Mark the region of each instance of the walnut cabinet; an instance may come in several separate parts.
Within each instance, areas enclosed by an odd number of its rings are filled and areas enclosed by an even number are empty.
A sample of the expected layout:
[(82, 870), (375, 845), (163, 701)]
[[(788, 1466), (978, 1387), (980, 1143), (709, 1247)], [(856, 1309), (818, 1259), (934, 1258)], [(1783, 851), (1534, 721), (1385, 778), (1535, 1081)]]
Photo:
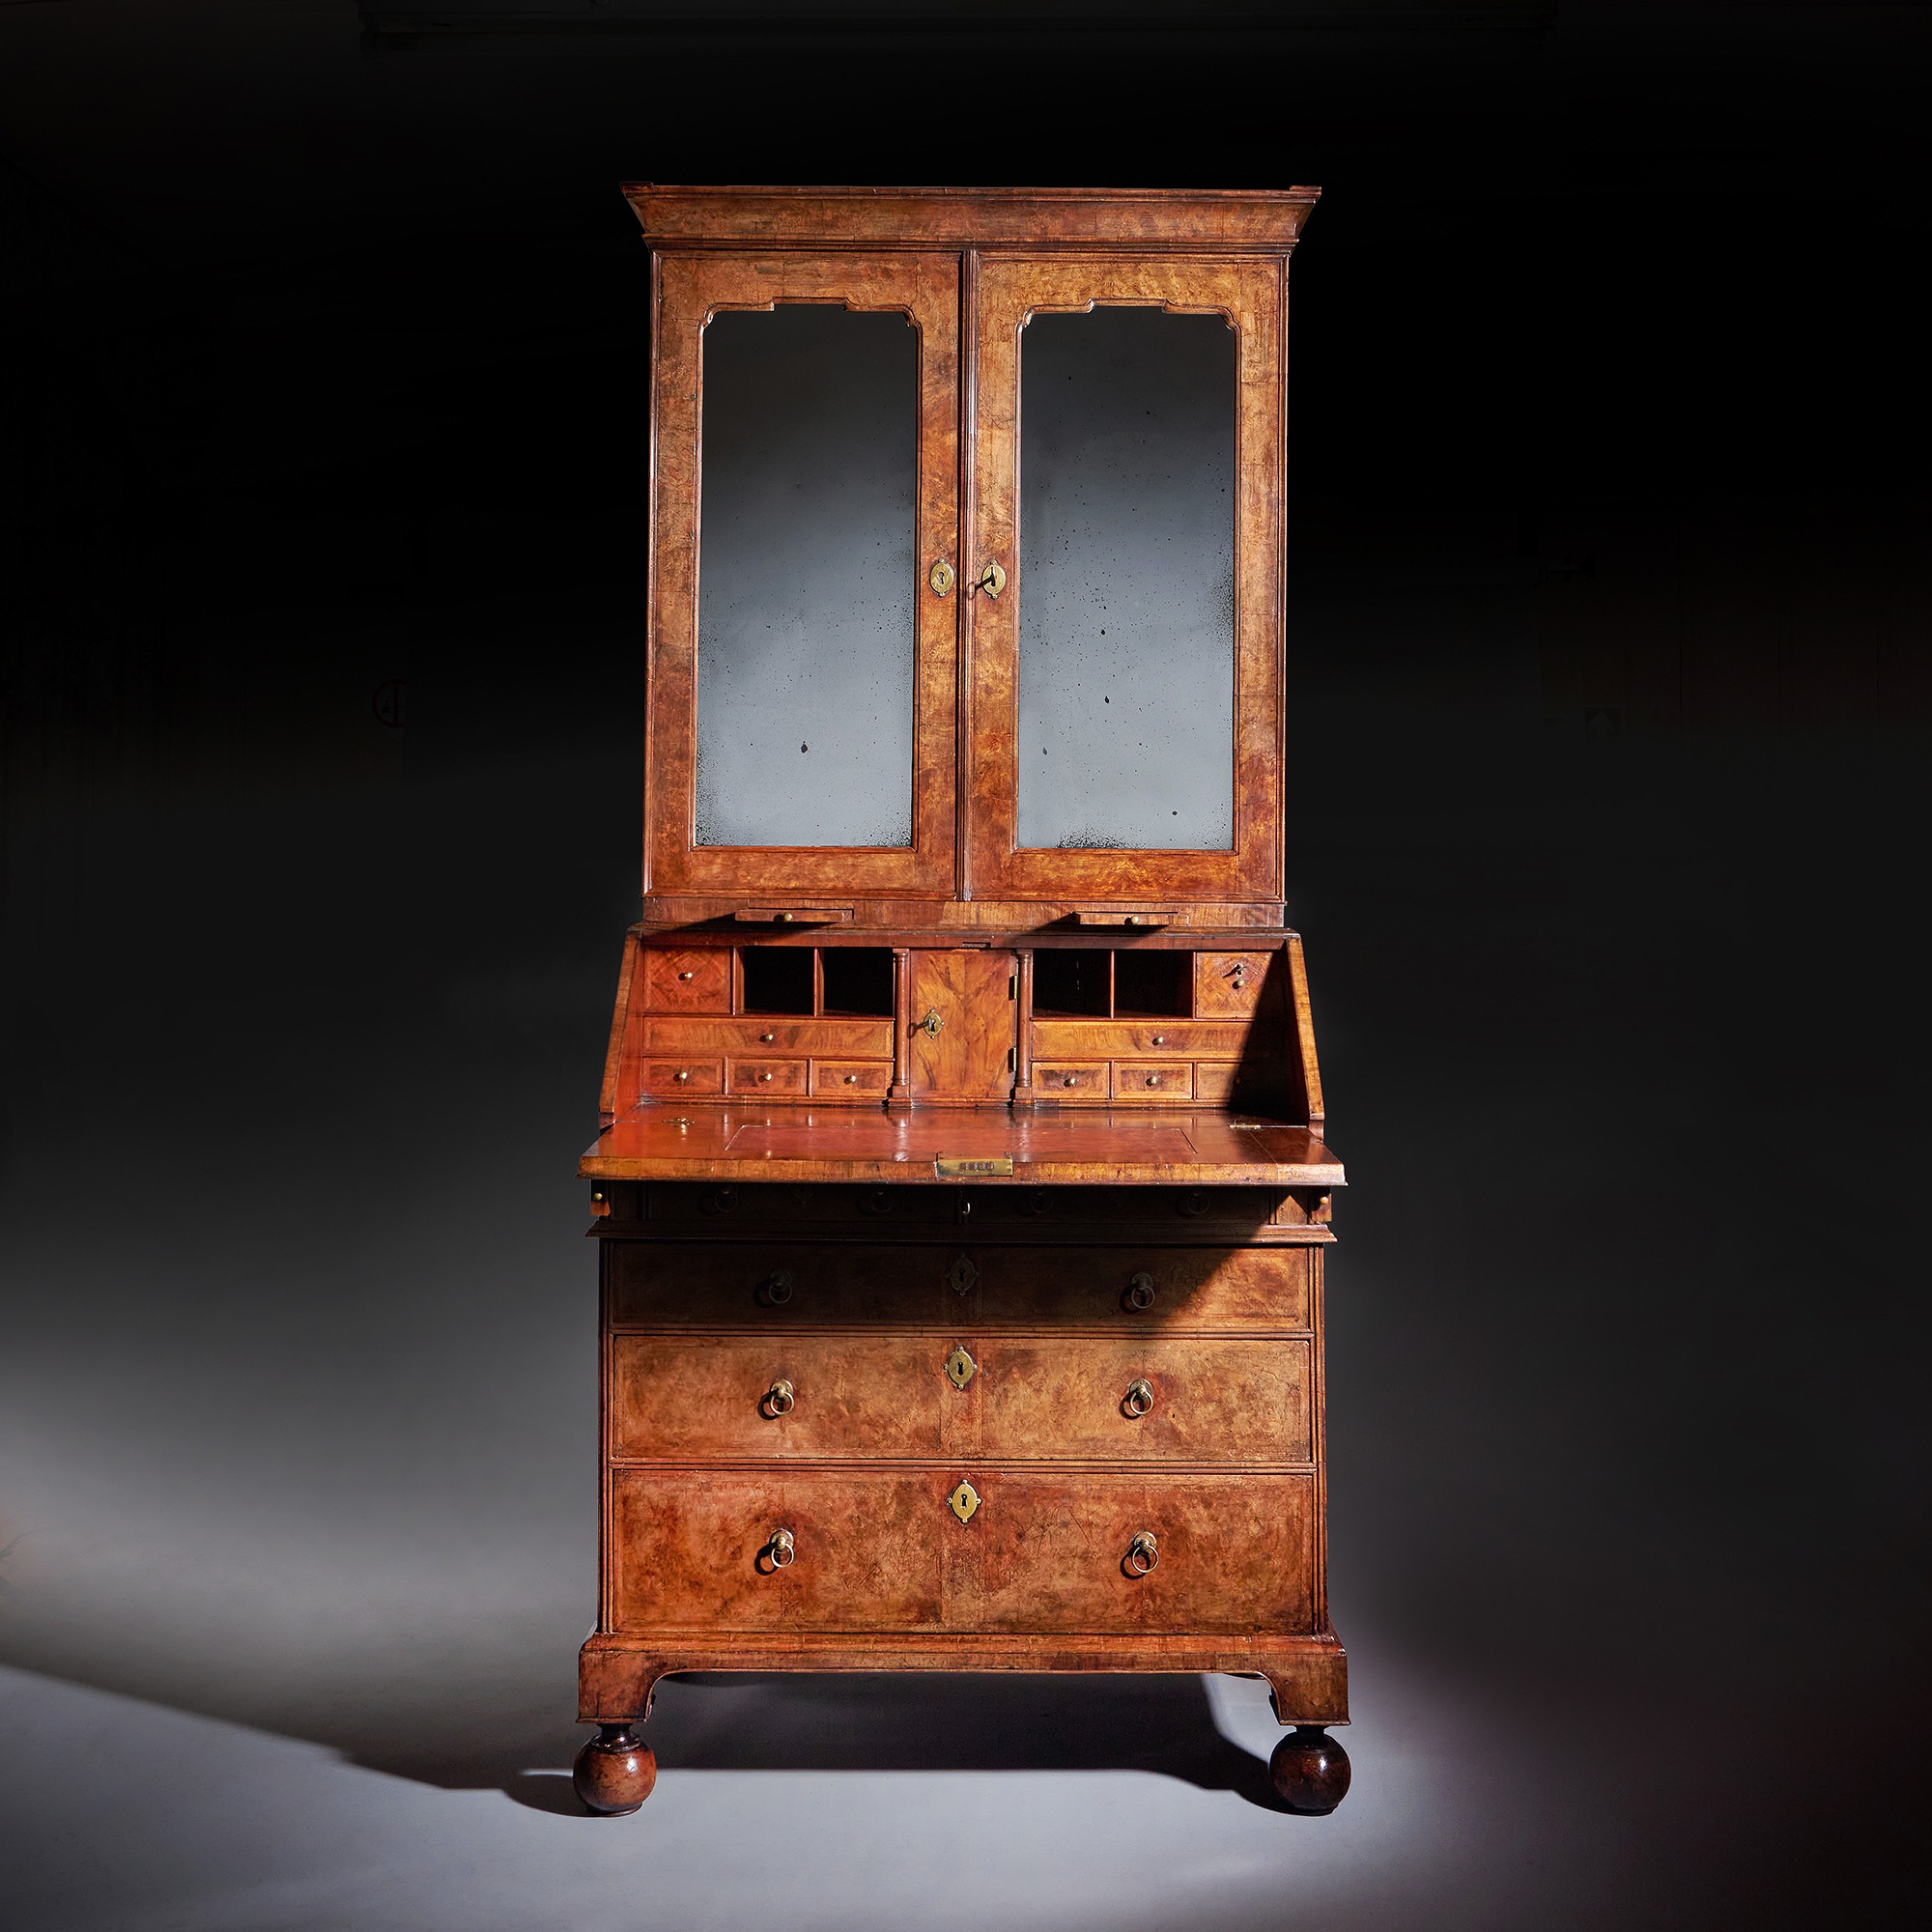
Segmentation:
[(599, 1626), (582, 1650), (579, 1793), (598, 1811), (636, 1809), (656, 1773), (639, 1726), (659, 1678), (678, 1670), (1229, 1670), (1265, 1678), (1284, 1726), (1273, 1779), (1291, 1806), (1329, 1810), (1348, 1787), (1346, 1661), (1326, 1615), (1322, 1300), (1335, 1189), (1300, 939), (1282, 923), (1288, 838), (1282, 582), (1288, 264), (1317, 193), (635, 188), (651, 265), (643, 916), (626, 939), (589, 1179), (603, 1296), (603, 1549)]

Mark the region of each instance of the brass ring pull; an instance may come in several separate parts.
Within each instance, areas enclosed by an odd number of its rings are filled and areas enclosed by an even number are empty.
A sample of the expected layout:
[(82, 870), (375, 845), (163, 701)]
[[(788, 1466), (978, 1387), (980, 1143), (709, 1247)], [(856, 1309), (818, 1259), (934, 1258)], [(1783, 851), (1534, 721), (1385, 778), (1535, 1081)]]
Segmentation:
[(775, 1380), (763, 1399), (761, 1406), (771, 1417), (779, 1417), (787, 1414), (795, 1406), (795, 1392), (793, 1383), (787, 1378), (781, 1378)]
[(1157, 1566), (1159, 1558), (1156, 1538), (1152, 1532), (1144, 1530), (1135, 1535), (1129, 1544), (1125, 1559), (1126, 1566), (1132, 1575), (1139, 1577), (1147, 1576)]
[(1155, 1287), (1151, 1274), (1144, 1270), (1132, 1274), (1124, 1298), (1128, 1308), (1136, 1312), (1144, 1312), (1151, 1306), (1155, 1298)]
[(790, 1300), (793, 1293), (794, 1279), (791, 1270), (781, 1268), (773, 1272), (766, 1280), (762, 1287), (759, 1298), (769, 1305), (782, 1305)]
[(795, 1559), (795, 1545), (792, 1532), (787, 1528), (780, 1527), (773, 1532), (766, 1550), (774, 1569), (788, 1568)]
[(1154, 1391), (1150, 1381), (1145, 1378), (1136, 1378), (1128, 1385), (1122, 1405), (1128, 1414), (1137, 1418), (1147, 1415), (1154, 1405)]

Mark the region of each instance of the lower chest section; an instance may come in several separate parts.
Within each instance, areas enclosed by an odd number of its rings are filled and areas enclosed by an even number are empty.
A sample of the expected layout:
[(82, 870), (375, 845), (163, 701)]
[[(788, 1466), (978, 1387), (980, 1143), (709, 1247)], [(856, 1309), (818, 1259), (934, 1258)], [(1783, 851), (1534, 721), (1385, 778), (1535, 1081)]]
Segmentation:
[(865, 1226), (846, 1236), (821, 1223), (703, 1239), (672, 1224), (658, 1236), (607, 1239), (605, 1248), (605, 1628), (614, 1633), (1228, 1633), (1321, 1629), (1321, 1248), (1217, 1238), (1136, 1240), (1131, 1224), (1095, 1229), (1095, 1240), (966, 1240), (916, 1226), (893, 1240)]

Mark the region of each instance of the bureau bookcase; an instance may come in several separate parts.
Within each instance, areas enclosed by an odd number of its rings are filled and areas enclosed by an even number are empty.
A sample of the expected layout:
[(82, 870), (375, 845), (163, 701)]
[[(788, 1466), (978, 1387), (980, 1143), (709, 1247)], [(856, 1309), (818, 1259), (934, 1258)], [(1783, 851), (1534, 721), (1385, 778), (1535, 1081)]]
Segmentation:
[(1335, 1190), (1300, 940), (1284, 926), (1283, 515), (1288, 260), (1317, 192), (636, 188), (626, 189), (651, 254), (643, 917), (626, 937), (589, 1179), (602, 1289), (602, 1565), (598, 1628), (582, 1650), (579, 1795), (596, 1811), (635, 1810), (656, 1776), (641, 1726), (658, 1679), (680, 1670), (1229, 1671), (1265, 1678), (1284, 1727), (1271, 1773), (1290, 1806), (1328, 1811), (1348, 1789), (1346, 1658), (1326, 1615), (1322, 1306)]

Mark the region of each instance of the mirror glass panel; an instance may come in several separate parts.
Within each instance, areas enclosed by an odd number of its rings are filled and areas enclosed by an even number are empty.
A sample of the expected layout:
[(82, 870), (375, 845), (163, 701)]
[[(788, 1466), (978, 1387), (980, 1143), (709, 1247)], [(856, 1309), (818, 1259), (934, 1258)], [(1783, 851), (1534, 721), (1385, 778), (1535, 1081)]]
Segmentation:
[(1220, 315), (1175, 315), (1156, 308), (1098, 307), (1088, 313), (1034, 315), (1021, 333), (1021, 397), (1017, 845), (1029, 848), (1228, 849), (1234, 844), (1236, 639), (1235, 580), (1236, 334)]
[(769, 311), (723, 311), (707, 324), (702, 344), (700, 520), (697, 612), (696, 843), (702, 846), (909, 846), (913, 797), (918, 388), (918, 334), (903, 312), (860, 313), (830, 306), (781, 306)]

